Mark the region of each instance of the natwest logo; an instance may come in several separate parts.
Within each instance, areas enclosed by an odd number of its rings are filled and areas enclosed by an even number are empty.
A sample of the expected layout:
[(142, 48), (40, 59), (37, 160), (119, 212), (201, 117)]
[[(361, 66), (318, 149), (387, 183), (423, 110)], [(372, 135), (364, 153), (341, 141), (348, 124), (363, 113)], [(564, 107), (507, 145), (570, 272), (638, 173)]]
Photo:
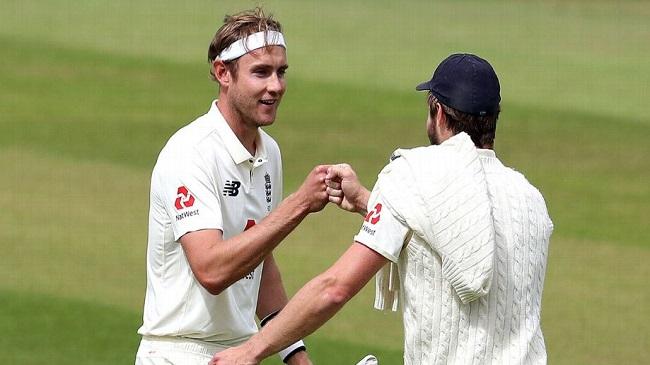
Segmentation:
[(177, 197), (175, 201), (175, 208), (178, 210), (182, 210), (190, 207), (194, 204), (195, 200), (194, 196), (191, 194), (185, 186), (180, 186), (177, 191)]
[(365, 217), (365, 222), (369, 222), (370, 224), (374, 225), (379, 222), (380, 218), (380, 214), (382, 209), (382, 205), (381, 203), (377, 203), (374, 208), (373, 210), (369, 211)]

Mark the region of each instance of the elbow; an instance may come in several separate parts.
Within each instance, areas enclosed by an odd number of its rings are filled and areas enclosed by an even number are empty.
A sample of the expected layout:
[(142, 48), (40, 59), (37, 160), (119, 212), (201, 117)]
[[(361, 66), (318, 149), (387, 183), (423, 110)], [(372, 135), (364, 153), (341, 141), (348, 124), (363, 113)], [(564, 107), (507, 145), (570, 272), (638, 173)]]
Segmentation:
[(324, 293), (325, 302), (328, 307), (335, 308), (340, 308), (351, 299), (351, 296), (342, 291), (334, 290), (329, 290)]
[(331, 308), (340, 308), (344, 305), (353, 297), (354, 293), (350, 289), (343, 285), (338, 282), (334, 276), (330, 278), (324, 278), (322, 282), (323, 289), (321, 290), (323, 303), (326, 307)]
[(208, 292), (213, 295), (218, 295), (220, 294), (232, 284), (227, 281), (223, 275), (212, 273), (209, 274), (205, 272), (195, 272), (195, 277), (199, 284)]
[(220, 283), (209, 284), (201, 284), (210, 294), (215, 296), (221, 294), (228, 286), (220, 284)]

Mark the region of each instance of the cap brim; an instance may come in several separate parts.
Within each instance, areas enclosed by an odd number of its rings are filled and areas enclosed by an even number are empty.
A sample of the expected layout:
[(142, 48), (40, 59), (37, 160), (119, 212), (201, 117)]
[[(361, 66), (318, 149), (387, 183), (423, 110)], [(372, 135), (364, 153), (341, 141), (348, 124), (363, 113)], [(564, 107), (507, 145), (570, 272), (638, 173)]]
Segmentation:
[(431, 85), (431, 81), (428, 81), (421, 83), (414, 88), (418, 91), (425, 91), (431, 90), (430, 83)]

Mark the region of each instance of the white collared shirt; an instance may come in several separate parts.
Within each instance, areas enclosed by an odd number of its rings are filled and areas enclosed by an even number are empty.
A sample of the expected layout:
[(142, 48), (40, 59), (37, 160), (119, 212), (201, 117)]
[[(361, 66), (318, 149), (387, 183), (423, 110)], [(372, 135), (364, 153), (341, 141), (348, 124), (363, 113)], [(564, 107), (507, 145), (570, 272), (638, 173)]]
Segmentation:
[(276, 142), (260, 128), (256, 142), (256, 153), (253, 157), (241, 143), (222, 116), (214, 100), (209, 112), (176, 132), (161, 151), (152, 174), (151, 183), (147, 264), (147, 287), (142, 326), (137, 333), (149, 336), (174, 336), (204, 340), (230, 346), (241, 342), (256, 332), (255, 313), (262, 269), (262, 263), (251, 273), (235, 283), (218, 295), (211, 295), (195, 278), (179, 241), (180, 237), (189, 232), (206, 229), (222, 230), (224, 240), (241, 233), (252, 225), (261, 221), (282, 200), (282, 175), (280, 151)]

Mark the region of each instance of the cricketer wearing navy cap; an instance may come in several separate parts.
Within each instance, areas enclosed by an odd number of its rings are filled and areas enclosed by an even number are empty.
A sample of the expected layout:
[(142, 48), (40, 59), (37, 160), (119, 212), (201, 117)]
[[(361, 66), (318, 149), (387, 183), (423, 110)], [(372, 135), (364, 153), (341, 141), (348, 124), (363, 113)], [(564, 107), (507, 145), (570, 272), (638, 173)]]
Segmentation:
[[(431, 79), (416, 86), (416, 90), (429, 92), (428, 104), (430, 108), (429, 117), (427, 121), (427, 131), (431, 143), (436, 145), (453, 135), (463, 132), (467, 133), (478, 148), (492, 149), (495, 136), (496, 126), (500, 111), (500, 86), (498, 78), (493, 68), (488, 61), (475, 55), (467, 53), (457, 53), (449, 56), (440, 63), (435, 70)], [(441, 115), (442, 119), (436, 118), (439, 107), (442, 111)]]

